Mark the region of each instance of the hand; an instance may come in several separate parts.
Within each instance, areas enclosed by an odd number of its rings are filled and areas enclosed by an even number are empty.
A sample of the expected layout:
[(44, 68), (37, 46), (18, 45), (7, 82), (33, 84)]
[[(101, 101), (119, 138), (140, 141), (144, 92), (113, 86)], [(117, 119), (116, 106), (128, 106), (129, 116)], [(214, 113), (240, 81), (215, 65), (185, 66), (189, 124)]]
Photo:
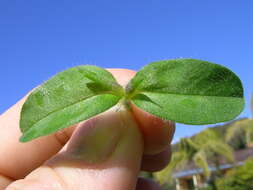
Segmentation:
[[(175, 128), (174, 123), (168, 121), (164, 121), (143, 111), (132, 105), (132, 112), (127, 116), (124, 122), (118, 112), (106, 112), (90, 120), (82, 122), (76, 125), (60, 131), (54, 134), (37, 139), (27, 143), (20, 143), (18, 140), (21, 135), (19, 128), (19, 117), (21, 108), (26, 98), (25, 97), (15, 105), (0, 116), (0, 124), (1, 128), (0, 139), (0, 190), (7, 188), (7, 190), (19, 190), (23, 189), (28, 190), (66, 190), (70, 189), (77, 190), (81, 189), (92, 190), (130, 190), (134, 189), (141, 190), (160, 190), (159, 186), (153, 182), (142, 178), (138, 178), (138, 174), (140, 170), (151, 171), (157, 171), (162, 169), (168, 164), (171, 155), (170, 148), (170, 144)], [(135, 75), (134, 71), (119, 69), (108, 69), (117, 79), (120, 84), (124, 85)]]

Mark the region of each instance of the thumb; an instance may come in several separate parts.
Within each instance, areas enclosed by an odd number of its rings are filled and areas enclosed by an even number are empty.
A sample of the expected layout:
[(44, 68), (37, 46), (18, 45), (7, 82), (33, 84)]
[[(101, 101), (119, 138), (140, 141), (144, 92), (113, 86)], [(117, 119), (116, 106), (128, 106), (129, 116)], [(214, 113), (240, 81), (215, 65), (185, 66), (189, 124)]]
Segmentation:
[(135, 187), (140, 166), (143, 149), (143, 145), (142, 138), (137, 125), (131, 113), (125, 109), (117, 110), (119, 108), (114, 108), (90, 120), (79, 125), (70, 140), (60, 152), (42, 166), (31, 173), (24, 180), (19, 180), (8, 186), (7, 190), (20, 190), (24, 189), (28, 190), (32, 189), (41, 190), (64, 190), (73, 189), (77, 190), (81, 189), (94, 190), (102, 190), (106, 189), (115, 190), (126, 190), (135, 189)]

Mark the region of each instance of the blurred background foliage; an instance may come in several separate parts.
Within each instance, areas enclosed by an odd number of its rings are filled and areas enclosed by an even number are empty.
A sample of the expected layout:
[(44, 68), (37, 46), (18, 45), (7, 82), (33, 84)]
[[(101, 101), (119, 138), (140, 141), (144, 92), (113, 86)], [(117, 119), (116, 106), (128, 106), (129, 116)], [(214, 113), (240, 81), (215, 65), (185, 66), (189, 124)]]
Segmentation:
[[(161, 171), (153, 173), (147, 172), (141, 172), (142, 177), (152, 178), (154, 180), (160, 183), (165, 190), (172, 190), (176, 189), (176, 181), (172, 174), (185, 169), (192, 163), (199, 168), (201, 168), (205, 177), (206, 182), (207, 182), (204, 188), (198, 188), (198, 190), (253, 190), (253, 155), (250, 155), (248, 160), (241, 166), (236, 166), (228, 172), (224, 174), (219, 170), (219, 161), (221, 158), (228, 163), (234, 164), (234, 152), (238, 150), (242, 150), (249, 147), (253, 148), (253, 118), (241, 118), (231, 122), (208, 128), (193, 136), (188, 138), (183, 138), (178, 142), (172, 145), (172, 150), (173, 152), (170, 164)], [(215, 172), (210, 173), (210, 163), (216, 168)], [(251, 102), (252, 116), (253, 114), (253, 94), (252, 97)]]
[(220, 190), (227, 190), (225, 189), (232, 190), (249, 190), (253, 189), (253, 158), (250, 158), (243, 166), (235, 168), (230, 171), (224, 176), (216, 181), (217, 189)]

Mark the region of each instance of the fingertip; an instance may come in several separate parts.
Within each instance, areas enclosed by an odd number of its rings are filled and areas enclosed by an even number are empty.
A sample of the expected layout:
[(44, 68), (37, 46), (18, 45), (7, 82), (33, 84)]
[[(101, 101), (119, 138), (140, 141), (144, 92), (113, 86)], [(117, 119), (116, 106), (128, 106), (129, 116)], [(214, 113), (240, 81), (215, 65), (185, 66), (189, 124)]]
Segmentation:
[(135, 105), (131, 103), (131, 107), (134, 115), (138, 123), (144, 139), (144, 154), (151, 154), (151, 155), (160, 153), (161, 152), (166, 149), (167, 146), (171, 143), (175, 130), (175, 123), (169, 120), (162, 120), (162, 119), (147, 112), (143, 110), (142, 110)]
[(171, 157), (171, 147), (169, 146), (163, 151), (157, 154), (153, 155), (143, 155), (142, 161), (141, 170), (150, 172), (154, 172), (159, 171), (163, 169), (167, 166), (170, 161)]
[(126, 69), (110, 68), (112, 69), (107, 69), (108, 71), (112, 73), (115, 78), (116, 78), (118, 83), (123, 86), (126, 86), (131, 79), (135, 76), (136, 72), (137, 71)]
[[(147, 154), (156, 154), (162, 152), (170, 143), (172, 139), (175, 129), (175, 123), (171, 121), (165, 121), (161, 119), (142, 110), (133, 104), (131, 105), (134, 116), (138, 123), (144, 139), (145, 148), (144, 149), (144, 153)], [(117, 80), (122, 86), (126, 86), (129, 81), (135, 76), (136, 72), (136, 71), (131, 70), (127, 69), (108, 69), (108, 71), (112, 73)]]

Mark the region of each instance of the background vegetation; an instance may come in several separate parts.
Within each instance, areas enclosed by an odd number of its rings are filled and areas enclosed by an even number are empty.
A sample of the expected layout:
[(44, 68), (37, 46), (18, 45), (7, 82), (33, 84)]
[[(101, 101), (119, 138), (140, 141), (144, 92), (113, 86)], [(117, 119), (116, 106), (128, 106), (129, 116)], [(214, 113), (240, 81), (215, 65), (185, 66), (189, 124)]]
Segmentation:
[(227, 190), (225, 189), (232, 190), (249, 190), (253, 189), (253, 158), (252, 158), (248, 160), (244, 165), (231, 170), (223, 177), (216, 181), (217, 188), (219, 190)]
[[(207, 187), (200, 190), (249, 190), (253, 189), (253, 159), (248, 160), (244, 165), (233, 169), (224, 176), (219, 171), (219, 160), (221, 157), (228, 162), (233, 164), (234, 160), (233, 156), (233, 152), (245, 148), (253, 142), (253, 118), (242, 118), (237, 120), (221, 125), (205, 129), (201, 132), (189, 138), (184, 138), (172, 146), (173, 152), (171, 162), (164, 170), (154, 173), (143, 172), (141, 176), (152, 178), (160, 183), (165, 190), (171, 190), (175, 189), (175, 180), (173, 177), (173, 173), (185, 169), (190, 162), (194, 162), (196, 166), (203, 169), (207, 182)], [(208, 167), (211, 164), (218, 169), (216, 172), (211, 174)]]

